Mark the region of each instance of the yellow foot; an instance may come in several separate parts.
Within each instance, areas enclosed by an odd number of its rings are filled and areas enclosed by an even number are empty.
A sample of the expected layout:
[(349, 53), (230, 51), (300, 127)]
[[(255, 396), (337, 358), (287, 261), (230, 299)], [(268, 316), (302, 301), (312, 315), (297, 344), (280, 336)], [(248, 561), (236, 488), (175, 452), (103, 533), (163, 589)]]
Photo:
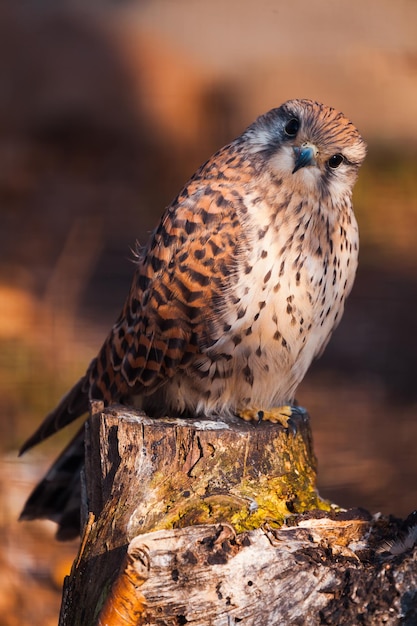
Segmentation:
[(278, 407), (274, 407), (270, 409), (246, 409), (238, 413), (239, 417), (246, 421), (269, 421), (273, 423), (280, 423), (284, 428), (288, 428), (289, 424), (288, 423), (293, 413), (293, 407), (288, 405)]

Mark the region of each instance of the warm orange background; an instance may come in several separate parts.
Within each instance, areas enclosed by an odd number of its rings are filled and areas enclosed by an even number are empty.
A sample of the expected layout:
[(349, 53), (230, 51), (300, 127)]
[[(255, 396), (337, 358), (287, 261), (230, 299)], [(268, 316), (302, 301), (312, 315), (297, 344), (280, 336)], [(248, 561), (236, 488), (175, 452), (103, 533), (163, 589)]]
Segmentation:
[(86, 366), (121, 307), (133, 270), (131, 248), (146, 239), (163, 209), (196, 167), (261, 113), (293, 96), (315, 98), (342, 110), (357, 125), (369, 144), (369, 155), (355, 191), (355, 206), (361, 233), (360, 268), (344, 319), (322, 359), (313, 366), (296, 397), (311, 413), (319, 471), (320, 493), (340, 504), (404, 516), (417, 506), (417, 73), (417, 3), (413, 0), (353, 0), (349, 2), (254, 0), (192, 0), (92, 3), (69, 1), (57, 9), (49, 2), (27, 4), (23, 9), (11, 0), (0, 6), (0, 530), (4, 548), (0, 553), (0, 626), (57, 624), (62, 575), (76, 548), (54, 544), (52, 524), (15, 523), (25, 497), (67, 436), (60, 436), (18, 461), (15, 450)]

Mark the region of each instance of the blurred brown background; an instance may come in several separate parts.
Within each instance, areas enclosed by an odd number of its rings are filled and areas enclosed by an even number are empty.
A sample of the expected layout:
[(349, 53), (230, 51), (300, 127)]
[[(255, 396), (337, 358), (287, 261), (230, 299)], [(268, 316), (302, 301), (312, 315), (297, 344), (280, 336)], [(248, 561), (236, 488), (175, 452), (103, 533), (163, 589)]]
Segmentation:
[(0, 626), (31, 624), (47, 626), (57, 623), (62, 578), (77, 548), (54, 543), (52, 523), (16, 523), (16, 518), (30, 489), (68, 436), (60, 435), (20, 460), (15, 459), (18, 447), (67, 388), (82, 374), (121, 308), (133, 271), (131, 248), (146, 239), (162, 211), (196, 167), (214, 151), (236, 135), (259, 114), (293, 97), (310, 97), (335, 106), (353, 120), (369, 143), (369, 155), (355, 190), (355, 207), (361, 233), (360, 270), (344, 317), (323, 358), (312, 367), (296, 397), (311, 413), (319, 471), (320, 494), (344, 506), (359, 506), (403, 517), (417, 507), (417, 385), (415, 379), (417, 356), (417, 3), (413, 0), (353, 0), (348, 4), (294, 0), (285, 4), (276, 0), (107, 2), (42, 2), (16, 5), (11, 0), (0, 4), (0, 465), (0, 531), (4, 546), (0, 554)]

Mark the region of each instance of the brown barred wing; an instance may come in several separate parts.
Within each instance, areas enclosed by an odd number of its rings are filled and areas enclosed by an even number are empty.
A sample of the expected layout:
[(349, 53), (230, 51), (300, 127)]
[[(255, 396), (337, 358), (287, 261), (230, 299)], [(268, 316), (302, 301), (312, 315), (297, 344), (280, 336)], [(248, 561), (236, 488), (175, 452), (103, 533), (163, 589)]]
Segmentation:
[(222, 190), (209, 188), (197, 191), (193, 196), (187, 195), (183, 203), (180, 199), (168, 209), (139, 261), (130, 292), (122, 313), (90, 370), (91, 397), (102, 399), (108, 403), (133, 394), (150, 394), (185, 367), (205, 348), (211, 345), (215, 326), (219, 323), (219, 304), (234, 279), (238, 246), (242, 245), (242, 235), (234, 204), (237, 198), (227, 201)]

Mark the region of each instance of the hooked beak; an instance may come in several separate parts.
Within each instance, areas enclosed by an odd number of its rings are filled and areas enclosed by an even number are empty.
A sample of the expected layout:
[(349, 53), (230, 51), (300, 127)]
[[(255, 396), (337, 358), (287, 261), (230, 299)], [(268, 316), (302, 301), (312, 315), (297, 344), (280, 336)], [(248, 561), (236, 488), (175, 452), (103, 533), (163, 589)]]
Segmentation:
[(315, 156), (316, 157), (318, 150), (313, 144), (306, 143), (299, 147), (295, 147), (293, 148), (295, 155), (295, 163), (294, 168), (292, 172), (293, 174), (297, 171), (303, 167), (317, 164)]

